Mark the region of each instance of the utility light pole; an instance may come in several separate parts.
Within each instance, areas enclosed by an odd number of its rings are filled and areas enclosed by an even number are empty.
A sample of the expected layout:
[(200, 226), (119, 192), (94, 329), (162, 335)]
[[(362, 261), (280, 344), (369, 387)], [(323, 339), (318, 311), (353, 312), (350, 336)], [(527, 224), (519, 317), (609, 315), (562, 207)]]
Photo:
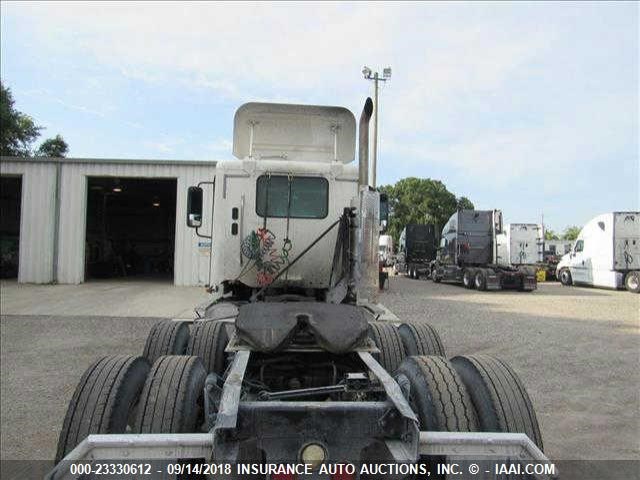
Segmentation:
[(373, 151), (372, 174), (372, 187), (376, 188), (377, 157), (378, 129), (378, 101), (379, 97), (378, 88), (378, 82), (385, 82), (391, 78), (391, 68), (387, 67), (383, 69), (383, 73), (381, 78), (378, 72), (374, 72), (368, 67), (364, 65), (362, 72), (365, 79), (374, 81), (374, 134)]

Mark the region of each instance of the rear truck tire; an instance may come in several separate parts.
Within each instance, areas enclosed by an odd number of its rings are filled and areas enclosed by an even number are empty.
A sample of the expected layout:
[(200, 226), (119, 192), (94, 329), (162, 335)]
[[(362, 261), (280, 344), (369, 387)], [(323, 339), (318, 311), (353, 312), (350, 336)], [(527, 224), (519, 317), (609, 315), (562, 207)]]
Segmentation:
[(473, 278), (474, 274), (473, 270), (469, 269), (465, 269), (463, 272), (462, 281), (464, 287), (468, 289), (473, 289), (474, 285), (473, 284)]
[(229, 340), (225, 326), (225, 322), (215, 321), (206, 321), (198, 324), (193, 331), (186, 352), (187, 355), (200, 357), (205, 367), (207, 373), (214, 373), (221, 378), (226, 368), (226, 362), (225, 349)]
[(153, 364), (158, 357), (166, 355), (184, 355), (189, 341), (189, 331), (188, 322), (175, 321), (171, 320), (163, 320), (155, 324), (152, 328), (147, 338), (143, 352), (143, 356), (148, 359), (149, 363)]
[(562, 285), (567, 286), (571, 286), (573, 282), (572, 281), (572, 277), (569, 269), (567, 268), (562, 268), (559, 273), (559, 279)]
[(114, 355), (103, 357), (92, 364), (83, 374), (69, 403), (59, 437), (55, 459), (56, 464), (60, 461), (90, 434), (125, 433), (146, 379), (150, 368), (146, 359), (139, 356)]
[(462, 379), (470, 395), (478, 417), (481, 431), (490, 432), (524, 433), (543, 451), (543, 444), (539, 426), (536, 415), (529, 396), (522, 382), (517, 375), (505, 362), (493, 357), (482, 355), (458, 356), (451, 359), (451, 363)]
[(406, 393), (408, 387), (408, 401), (419, 420), (421, 431), (478, 431), (478, 420), (470, 396), (457, 372), (446, 358), (434, 356), (413, 356), (407, 358), (402, 364), (396, 373), (395, 378)]
[(629, 292), (636, 293), (640, 293), (640, 272), (636, 271), (631, 271), (626, 274), (624, 284), (625, 282), (625, 287)]
[(423, 355), (446, 356), (443, 344), (436, 330), (430, 325), (426, 323), (402, 323), (398, 329), (407, 356)]
[(437, 276), (437, 269), (435, 268), (433, 268), (431, 272), (431, 277), (434, 283), (439, 283), (441, 282), (441, 278)]
[(140, 433), (194, 433), (199, 431), (204, 421), (204, 385), (207, 373), (201, 359), (194, 356), (160, 356), (151, 368), (140, 397), (135, 426), (135, 432)]
[(479, 270), (475, 273), (474, 280), (475, 288), (480, 291), (486, 291), (487, 289), (487, 281), (486, 274), (483, 270)]
[(372, 356), (391, 374), (396, 371), (406, 356), (402, 339), (396, 326), (387, 322), (369, 322), (369, 335), (381, 352)]

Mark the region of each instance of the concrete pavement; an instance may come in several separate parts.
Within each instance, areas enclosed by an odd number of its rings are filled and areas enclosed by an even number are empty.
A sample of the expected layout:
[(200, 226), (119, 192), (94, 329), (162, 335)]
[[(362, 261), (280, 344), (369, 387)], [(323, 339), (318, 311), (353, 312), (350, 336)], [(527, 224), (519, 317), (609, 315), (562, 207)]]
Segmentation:
[(0, 310), (3, 315), (107, 316), (112, 317), (154, 317), (191, 319), (195, 317), (194, 307), (208, 300), (211, 296), (205, 292), (204, 287), (177, 287), (167, 281), (151, 280), (94, 280), (78, 285), (44, 285), (20, 284), (15, 281), (0, 281)]

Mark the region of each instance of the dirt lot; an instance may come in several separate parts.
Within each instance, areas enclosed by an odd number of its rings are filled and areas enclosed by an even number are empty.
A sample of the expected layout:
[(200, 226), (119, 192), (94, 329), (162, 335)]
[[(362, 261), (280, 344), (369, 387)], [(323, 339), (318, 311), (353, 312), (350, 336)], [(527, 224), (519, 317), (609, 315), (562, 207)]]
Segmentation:
[(478, 292), (453, 285), (435, 284), (430, 281), (392, 277), (390, 289), (382, 301), (403, 320), (430, 322), (442, 336), (449, 357), (462, 354), (481, 353), (498, 356), (509, 362), (522, 378), (532, 398), (541, 426), (546, 454), (552, 459), (640, 459), (640, 297), (627, 292), (562, 286), (558, 283), (544, 283), (533, 293), (510, 292)]
[[(534, 293), (503, 292), (483, 293), (465, 290), (461, 287), (392, 277), (390, 287), (380, 299), (402, 319), (431, 322), (441, 334), (449, 356), (476, 352), (500, 356), (511, 363), (527, 385), (540, 420), (547, 454), (554, 459), (640, 459), (640, 343), (639, 296), (628, 293), (579, 288), (564, 288), (557, 284), (544, 284)], [(82, 372), (94, 358), (104, 354), (141, 352), (148, 331), (155, 318), (136, 317), (21, 315), (17, 310), (1, 317), (1, 459), (52, 459), (57, 437), (68, 401)]]

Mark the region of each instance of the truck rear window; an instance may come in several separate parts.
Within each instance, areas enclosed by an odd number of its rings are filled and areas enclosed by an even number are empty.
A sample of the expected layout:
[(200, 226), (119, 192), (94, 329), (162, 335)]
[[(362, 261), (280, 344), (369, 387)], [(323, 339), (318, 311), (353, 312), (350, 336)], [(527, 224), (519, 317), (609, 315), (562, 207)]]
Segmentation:
[(289, 206), (289, 217), (296, 218), (320, 219), (326, 217), (328, 212), (328, 182), (325, 178), (317, 177), (291, 177), (280, 175), (273, 175), (269, 176), (263, 175), (257, 179), (256, 212), (259, 216), (282, 218), (287, 217), (287, 211)]

